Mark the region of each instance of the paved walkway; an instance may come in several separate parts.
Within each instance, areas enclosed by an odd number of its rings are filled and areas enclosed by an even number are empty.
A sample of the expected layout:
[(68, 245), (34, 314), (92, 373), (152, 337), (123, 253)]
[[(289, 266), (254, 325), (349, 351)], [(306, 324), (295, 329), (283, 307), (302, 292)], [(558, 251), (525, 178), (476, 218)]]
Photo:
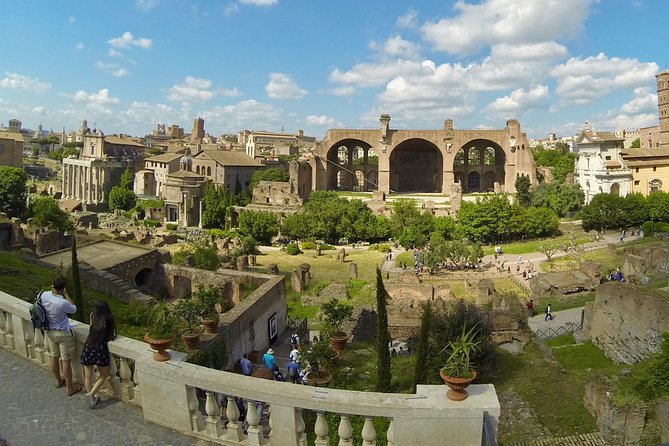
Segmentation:
[(543, 313), (535, 315), (534, 317), (528, 318), (528, 325), (532, 331), (536, 332), (539, 330), (544, 330), (548, 328), (552, 328), (557, 329), (558, 327), (572, 324), (581, 325), (581, 315), (584, 307), (578, 307), (560, 311), (553, 311), (554, 320), (545, 321), (545, 314)]
[(124, 445), (193, 445), (204, 446), (212, 443), (189, 437), (166, 428), (145, 422), (140, 408), (112, 399), (100, 402), (96, 409), (90, 409), (83, 391), (72, 397), (68, 397), (62, 388), (56, 389), (51, 374), (46, 370), (1, 348), (0, 349), (0, 437), (9, 441), (12, 446), (83, 445), (91, 446)]

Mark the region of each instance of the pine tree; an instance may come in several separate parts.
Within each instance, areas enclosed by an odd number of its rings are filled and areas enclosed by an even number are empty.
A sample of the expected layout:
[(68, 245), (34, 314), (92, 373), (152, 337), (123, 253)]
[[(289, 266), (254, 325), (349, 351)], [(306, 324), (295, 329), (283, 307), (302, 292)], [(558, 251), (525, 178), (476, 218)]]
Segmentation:
[(391, 341), (388, 326), (388, 320), (386, 304), (386, 299), (387, 293), (382, 278), (381, 272), (377, 265), (376, 271), (377, 275), (376, 297), (377, 303), (377, 331), (376, 335), (377, 343), (377, 364), (378, 376), (376, 388), (376, 392), (389, 392), (391, 383), (391, 369), (389, 345)]
[(77, 310), (73, 317), (75, 319), (84, 323), (84, 304), (78, 260), (77, 256), (76, 237), (73, 232), (72, 237), (71, 256), (72, 260), (71, 271), (71, 278), (73, 294), (73, 302), (76, 306)]
[(418, 384), (427, 384), (427, 364), (429, 340), (429, 335), (431, 326), (432, 314), (431, 304), (428, 302), (423, 311), (423, 314), (421, 320), (421, 326), (420, 335), (417, 346), (415, 368), (413, 388), (413, 392), (415, 393)]

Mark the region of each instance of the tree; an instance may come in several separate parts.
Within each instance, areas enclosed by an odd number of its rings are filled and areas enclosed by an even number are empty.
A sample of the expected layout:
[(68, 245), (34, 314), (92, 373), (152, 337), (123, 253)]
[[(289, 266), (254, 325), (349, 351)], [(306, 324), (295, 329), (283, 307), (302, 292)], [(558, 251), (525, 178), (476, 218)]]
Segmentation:
[(646, 198), (647, 202), (649, 217), (652, 221), (656, 222), (660, 221), (669, 223), (669, 193), (661, 191), (650, 193), (650, 195)]
[(433, 217), (431, 213), (427, 212), (422, 212), (417, 208), (414, 200), (406, 199), (398, 199), (393, 206), (393, 212), (390, 221), (391, 232), (394, 240), (405, 248), (410, 249), (426, 244), (433, 229)]
[(277, 216), (270, 212), (262, 212), (246, 211), (239, 214), (239, 225), (238, 232), (243, 235), (251, 236), (260, 243), (266, 245), (271, 244), (271, 239), (278, 234), (279, 228)]
[(532, 191), (532, 206), (539, 207), (547, 207), (551, 209), (560, 217), (564, 217), (569, 212), (577, 211), (584, 204), (585, 195), (579, 184), (573, 184), (552, 182), (550, 183), (541, 183)]
[(228, 207), (231, 206), (231, 200), (226, 186), (216, 187), (213, 183), (209, 182), (205, 186), (204, 200), (204, 209), (202, 217), (202, 224), (204, 228), (216, 228), (225, 229), (228, 227), (227, 212)]
[(633, 148), (640, 148), (640, 138), (635, 138), (637, 139), (633, 140), (630, 147)]
[(126, 168), (126, 169), (122, 175), (120, 181), (120, 187), (121, 187), (128, 190), (132, 190), (134, 181), (133, 180), (133, 176), (132, 172), (130, 168)]
[(568, 145), (566, 150), (546, 150), (539, 146), (533, 150), (533, 154), (537, 166), (548, 167), (552, 167), (554, 180), (561, 183), (565, 181), (567, 175), (574, 172), (574, 164), (577, 156), (572, 153), (568, 152)]
[(532, 199), (532, 195), (530, 191), (531, 185), (530, 177), (522, 174), (517, 176), (515, 181), (516, 197), (516, 202), (522, 206), (529, 207), (531, 203)]
[(77, 308), (77, 310), (73, 318), (79, 321), (83, 322), (85, 321), (84, 317), (85, 313), (81, 281), (77, 252), (76, 236), (73, 233), (72, 237), (71, 254), (71, 269), (70, 273), (73, 292), (73, 301)]
[(552, 259), (557, 252), (563, 248), (560, 244), (556, 244), (555, 243), (551, 244), (541, 245), (539, 249), (546, 257), (548, 261), (548, 262), (552, 262)]
[(26, 184), (28, 177), (23, 169), (14, 167), (0, 166), (0, 212), (7, 214), (8, 218), (17, 217), (22, 217), (26, 210), (26, 201), (27, 195)]
[(464, 236), (472, 240), (487, 243), (506, 241), (511, 239), (508, 224), (514, 212), (506, 194), (497, 194), (492, 196), (479, 199), (474, 203), (470, 202), (462, 202), (458, 215), (458, 227)]
[(69, 215), (64, 211), (60, 209), (57, 201), (53, 198), (49, 196), (42, 196), (34, 199), (31, 203), (29, 212), (32, 217), (32, 221), (35, 226), (43, 228), (48, 228), (63, 232), (68, 232), (74, 230), (74, 225), (69, 219)]
[(282, 169), (278, 168), (267, 168), (269, 169), (260, 170), (253, 173), (252, 179), (249, 186), (249, 190), (253, 190), (257, 184), (261, 181), (270, 181), (285, 182), (289, 181), (290, 176), (288, 172)]
[(432, 318), (432, 308), (429, 300), (423, 309), (423, 313), (421, 319), (421, 325), (419, 338), (416, 350), (416, 357), (414, 377), (413, 388), (413, 393), (415, 393), (418, 384), (427, 384), (427, 369), (429, 342), (430, 333)]
[(589, 204), (583, 207), (581, 214), (582, 224), (583, 228), (587, 231), (594, 230), (599, 230), (613, 228), (621, 228), (623, 224), (622, 212), (623, 204), (623, 198), (617, 195), (613, 195), (606, 193), (602, 193), (594, 196)]
[(115, 186), (110, 190), (109, 197), (109, 206), (111, 210), (118, 209), (122, 209), (127, 211), (135, 207), (136, 202), (137, 198), (134, 192), (128, 189), (121, 186)]
[(376, 290), (377, 312), (376, 348), (377, 352), (377, 367), (378, 375), (376, 387), (376, 392), (390, 392), (391, 378), (391, 373), (390, 352), (389, 347), (391, 340), (388, 327), (388, 317), (386, 304), (387, 294), (379, 267), (377, 266), (376, 270), (377, 284)]

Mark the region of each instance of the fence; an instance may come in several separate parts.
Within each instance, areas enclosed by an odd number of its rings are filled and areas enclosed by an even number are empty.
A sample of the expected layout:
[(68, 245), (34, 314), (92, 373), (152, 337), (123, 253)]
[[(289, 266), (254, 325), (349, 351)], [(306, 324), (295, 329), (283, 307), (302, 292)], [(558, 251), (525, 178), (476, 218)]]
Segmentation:
[(536, 332), (537, 337), (540, 339), (548, 339), (557, 337), (569, 334), (573, 334), (578, 331), (582, 330), (582, 325), (574, 323), (568, 323), (559, 327), (555, 328), (550, 327), (545, 329), (538, 329)]
[(302, 319), (296, 318), (291, 318), (288, 314), (286, 317), (286, 328), (292, 333), (297, 333), (301, 339), (307, 339), (308, 329), (308, 323), (307, 318)]

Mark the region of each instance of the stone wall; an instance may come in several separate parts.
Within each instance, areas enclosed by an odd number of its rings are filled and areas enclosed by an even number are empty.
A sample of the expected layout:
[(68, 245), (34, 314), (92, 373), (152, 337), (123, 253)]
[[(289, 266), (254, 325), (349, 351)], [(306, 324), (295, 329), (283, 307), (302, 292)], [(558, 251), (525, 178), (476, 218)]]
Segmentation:
[[(138, 281), (138, 275), (144, 270), (155, 272), (158, 268), (161, 257), (161, 253), (157, 250), (147, 250), (146, 254), (133, 258), (132, 260), (117, 264), (111, 268), (107, 268), (106, 271), (124, 279), (136, 285)], [(153, 287), (153, 281), (150, 283), (146, 282), (137, 285), (144, 285), (148, 287)]]
[(585, 272), (577, 269), (573, 271), (566, 271), (540, 274), (529, 280), (531, 295), (534, 300), (549, 299), (558, 300), (563, 296), (583, 292), (593, 291), (600, 284), (600, 279), (592, 276), (592, 271)]
[(667, 297), (655, 292), (629, 283), (612, 281), (604, 283), (597, 288), (595, 301), (586, 305), (583, 335), (604, 351), (607, 357), (615, 361), (630, 364), (636, 363), (659, 351), (662, 332), (669, 331), (669, 302)]

